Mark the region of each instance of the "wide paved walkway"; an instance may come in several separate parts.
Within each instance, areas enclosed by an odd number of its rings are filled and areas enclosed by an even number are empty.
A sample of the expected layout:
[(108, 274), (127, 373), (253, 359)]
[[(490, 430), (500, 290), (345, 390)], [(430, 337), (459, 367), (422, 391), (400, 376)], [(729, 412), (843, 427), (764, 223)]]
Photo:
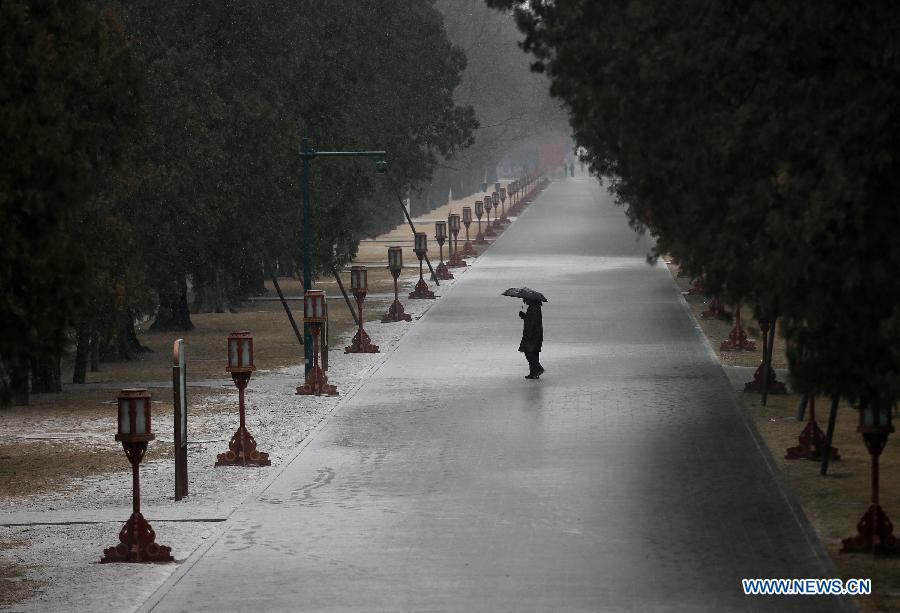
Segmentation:
[[(571, 179), (551, 185), (403, 339), (361, 391), (342, 404), (296, 459), (261, 496), (244, 504), (230, 519), (222, 536), (204, 553), (193, 556), (147, 607), (155, 611), (634, 611), (830, 611), (842, 604), (835, 598), (743, 596), (741, 577), (818, 577), (833, 573), (805, 520), (788, 501), (736, 404), (725, 376), (705, 344), (666, 269), (645, 264), (648, 243), (629, 231), (623, 213), (595, 181)], [(521, 332), (520, 301), (499, 296), (508, 287), (525, 284), (541, 290), (551, 299), (544, 309), (546, 375), (539, 381), (525, 381), (526, 361), (516, 350)]]

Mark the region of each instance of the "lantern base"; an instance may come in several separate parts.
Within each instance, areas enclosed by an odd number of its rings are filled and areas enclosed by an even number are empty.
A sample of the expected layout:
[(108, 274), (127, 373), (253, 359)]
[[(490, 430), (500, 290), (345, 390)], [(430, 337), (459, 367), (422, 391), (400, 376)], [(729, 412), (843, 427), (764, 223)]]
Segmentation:
[[(770, 366), (769, 371), (769, 376), (767, 384), (767, 393), (776, 395), (787, 393), (786, 387), (784, 383), (777, 380), (777, 376), (774, 370)], [(744, 393), (761, 393), (763, 378), (762, 374), (763, 366), (762, 362), (755, 371), (753, 380), (745, 383)]]
[(459, 251), (455, 251), (451, 256), (447, 265), (452, 268), (466, 267), (467, 264)]
[(730, 333), (728, 338), (720, 344), (720, 351), (756, 351), (755, 341), (748, 339), (742, 325), (738, 320), (735, 324)]
[(487, 228), (484, 233), (484, 236), (489, 237), (496, 237), (497, 235), (492, 226), (491, 223), (487, 223)]
[(327, 377), (321, 368), (317, 364), (307, 373), (306, 381), (303, 385), (296, 388), (296, 395), (335, 396), (339, 395), (336, 386), (327, 383)]
[(435, 274), (439, 280), (450, 280), (454, 279), (454, 277), (447, 267), (447, 265), (442, 261), (435, 269)]
[(382, 319), (382, 323), (396, 322), (401, 321), (411, 321), (411, 316), (405, 313), (405, 310), (399, 300), (395, 299)]
[(478, 233), (474, 241), (473, 240), (474, 244), (484, 245), (488, 244), (488, 241), (483, 237), (486, 236), (482, 233)]
[(372, 344), (369, 335), (363, 330), (359, 330), (354, 336), (350, 346), (345, 347), (345, 354), (350, 353), (380, 353), (379, 346)]
[(855, 536), (842, 540), (842, 547), (839, 553), (870, 553), (880, 555), (895, 556), (900, 554), (900, 546), (893, 534), (893, 525), (879, 504), (872, 504), (860, 520), (857, 527), (858, 532)]
[(415, 287), (413, 292), (409, 294), (408, 298), (413, 299), (435, 299), (436, 297), (433, 291), (429, 289), (427, 284), (421, 277)]
[(104, 554), (99, 563), (126, 562), (130, 563), (153, 562), (173, 562), (175, 558), (171, 557), (171, 547), (155, 544), (155, 532), (140, 512), (132, 514), (119, 532), (120, 544), (104, 549)]
[(257, 451), (257, 445), (254, 438), (245, 427), (239, 427), (237, 431), (233, 434), (229, 443), (229, 450), (223, 453), (218, 454), (215, 466), (267, 466), (271, 465), (269, 458), (267, 453)]
[[(798, 459), (805, 459), (815, 461), (821, 460), (823, 450), (826, 442), (824, 433), (815, 420), (809, 420), (798, 438), (798, 445), (793, 447), (787, 448), (785, 458), (793, 460)], [(837, 448), (831, 447), (829, 453), (829, 460), (838, 461), (841, 459)]]
[(471, 242), (467, 240), (464, 245), (462, 252), (463, 256), (468, 257), (478, 257), (478, 252), (474, 248)]
[(505, 230), (504, 225), (500, 220), (495, 218), (496, 219), (492, 222), (493, 224), (493, 229), (498, 232), (501, 232), (504, 228)]
[(501, 224), (508, 225), (512, 223), (512, 222), (505, 213), (503, 213), (500, 218), (500, 220)]

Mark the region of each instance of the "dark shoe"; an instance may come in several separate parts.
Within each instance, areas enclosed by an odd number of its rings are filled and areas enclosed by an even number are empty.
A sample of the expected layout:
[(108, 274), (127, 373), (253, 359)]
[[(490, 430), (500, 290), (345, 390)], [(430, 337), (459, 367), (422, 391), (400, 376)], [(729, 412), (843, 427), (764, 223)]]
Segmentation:
[(539, 366), (539, 370), (540, 368), (538, 375), (539, 376), (545, 372), (545, 369), (541, 366)]
[(539, 375), (530, 375), (532, 374), (525, 376), (525, 379), (539, 379)]

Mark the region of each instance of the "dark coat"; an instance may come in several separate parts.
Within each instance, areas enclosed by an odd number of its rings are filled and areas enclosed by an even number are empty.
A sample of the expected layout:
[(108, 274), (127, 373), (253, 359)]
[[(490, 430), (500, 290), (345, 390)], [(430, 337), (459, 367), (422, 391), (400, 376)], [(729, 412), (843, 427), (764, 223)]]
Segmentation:
[(524, 320), (523, 335), (518, 349), (520, 352), (533, 353), (541, 351), (543, 336), (541, 304), (537, 302), (530, 302), (526, 312), (525, 313), (519, 312), (519, 316)]

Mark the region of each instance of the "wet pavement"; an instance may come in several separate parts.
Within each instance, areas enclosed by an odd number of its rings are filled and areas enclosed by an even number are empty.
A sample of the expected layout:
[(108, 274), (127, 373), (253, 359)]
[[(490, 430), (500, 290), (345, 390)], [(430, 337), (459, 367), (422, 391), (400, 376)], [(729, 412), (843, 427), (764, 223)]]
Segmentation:
[[(827, 597), (744, 597), (739, 579), (835, 576), (820, 543), (770, 467), (770, 459), (738, 409), (730, 383), (700, 334), (666, 268), (645, 263), (649, 244), (629, 231), (623, 213), (595, 181), (572, 179), (551, 185), (400, 342), (363, 387), (338, 407), (287, 468), (258, 496), (246, 501), (224, 524), (220, 536), (191, 557), (144, 608), (155, 611), (635, 611), (825, 611), (845, 609), (847, 603)], [(525, 381), (525, 357), (516, 351), (521, 333), (520, 301), (498, 295), (506, 288), (527, 284), (550, 298), (544, 309), (545, 345), (540, 359), (547, 371), (540, 381)]]

